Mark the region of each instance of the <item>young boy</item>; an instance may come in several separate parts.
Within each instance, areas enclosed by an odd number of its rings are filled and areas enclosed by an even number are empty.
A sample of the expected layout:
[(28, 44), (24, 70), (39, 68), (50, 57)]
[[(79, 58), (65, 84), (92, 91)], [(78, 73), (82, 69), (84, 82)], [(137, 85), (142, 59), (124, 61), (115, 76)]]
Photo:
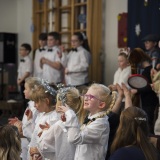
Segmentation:
[(34, 74), (33, 72), (34, 77), (37, 77), (42, 78), (42, 68), (40, 66), (40, 60), (43, 56), (46, 50), (47, 50), (47, 45), (46, 47), (47, 43), (47, 34), (45, 33), (41, 33), (39, 36), (39, 47), (41, 48), (36, 49), (35, 53), (34, 64)]
[(160, 50), (158, 48), (158, 44), (159, 38), (158, 36), (153, 34), (150, 34), (148, 35), (141, 40), (144, 42), (144, 43), (146, 51), (147, 54), (151, 57), (152, 61), (152, 67), (156, 68), (158, 65), (159, 63), (160, 65)]
[(30, 44), (24, 43), (20, 46), (20, 53), (19, 53), (21, 57), (20, 62), (18, 67), (18, 71), (17, 84), (20, 86), (21, 94), (24, 100), (25, 100), (25, 97), (23, 91), (24, 91), (24, 87), (25, 79), (30, 76), (31, 76), (32, 72), (32, 61), (30, 57), (29, 56), (30, 51), (31, 53), (31, 48)]
[(40, 63), (43, 71), (42, 75), (43, 79), (45, 79), (50, 83), (60, 83), (62, 81), (61, 74), (61, 65), (59, 55), (58, 57), (59, 50), (58, 46), (60, 41), (60, 34), (56, 32), (50, 32), (47, 37), (47, 46), (48, 48), (44, 54), (45, 55), (41, 58)]

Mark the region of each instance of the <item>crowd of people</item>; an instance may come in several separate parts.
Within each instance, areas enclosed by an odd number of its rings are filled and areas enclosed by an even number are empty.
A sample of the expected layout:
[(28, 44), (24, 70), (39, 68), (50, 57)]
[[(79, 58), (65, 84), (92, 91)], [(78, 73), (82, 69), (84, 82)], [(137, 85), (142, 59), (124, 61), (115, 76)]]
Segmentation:
[[(52, 32), (48, 34), (42, 33), (39, 37), (39, 43), (40, 47), (35, 51), (34, 66), (29, 56), (31, 46), (25, 43), (21, 45), (20, 50), (21, 57), (18, 72), (17, 84), (21, 86), (21, 92), (26, 100), (26, 106), (22, 120), (15, 117), (9, 119), (9, 124), (0, 127), (0, 138), (2, 139), (0, 143), (0, 159), (7, 160), (103, 160), (159, 160), (160, 158), (160, 113), (158, 97), (160, 97), (160, 62), (160, 53), (158, 53), (158, 42), (152, 34), (143, 39), (146, 49), (149, 54), (139, 48), (134, 50), (144, 53), (140, 61), (137, 65), (138, 69), (143, 76), (147, 79), (148, 83), (147, 87), (140, 89), (131, 88), (128, 83), (128, 78), (132, 73), (132, 69), (130, 57), (131, 51), (129, 48), (121, 49), (118, 58), (119, 67), (115, 73), (113, 84), (106, 86), (102, 84), (96, 83), (89, 85), (88, 72), (88, 68), (91, 62), (91, 56), (86, 35), (80, 32), (74, 33), (71, 39), (72, 49), (67, 53), (64, 47), (60, 46), (60, 35), (56, 32)], [(133, 96), (136, 94), (140, 95), (141, 103), (139, 108), (133, 105)], [(153, 43), (152, 48), (149, 48), (149, 43)], [(157, 110), (157, 116), (154, 115)]]

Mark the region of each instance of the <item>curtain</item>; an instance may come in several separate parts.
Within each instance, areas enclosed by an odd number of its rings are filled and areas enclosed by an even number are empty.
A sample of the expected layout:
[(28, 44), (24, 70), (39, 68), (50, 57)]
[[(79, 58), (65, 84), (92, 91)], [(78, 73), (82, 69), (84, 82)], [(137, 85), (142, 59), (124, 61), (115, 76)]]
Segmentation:
[(128, 0), (128, 22), (127, 26), (128, 30), (128, 46), (132, 49), (136, 47), (139, 47), (144, 48), (144, 45), (142, 41), (141, 41), (143, 37), (144, 37), (148, 34), (156, 34), (160, 36), (160, 0)]

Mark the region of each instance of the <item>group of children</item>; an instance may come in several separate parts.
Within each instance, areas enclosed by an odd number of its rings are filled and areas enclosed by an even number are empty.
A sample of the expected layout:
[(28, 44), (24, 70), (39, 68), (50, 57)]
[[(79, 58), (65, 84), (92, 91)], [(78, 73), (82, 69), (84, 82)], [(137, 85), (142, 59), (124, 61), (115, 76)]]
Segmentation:
[[(21, 44), (20, 53), (23, 58), (20, 63), (18, 71), (18, 83), (22, 88), (24, 84), (24, 93), (25, 99), (29, 99), (28, 105), (24, 113), (22, 121), (17, 118), (8, 119), (11, 126), (6, 126), (0, 127), (0, 138), (4, 139), (3, 143), (0, 143), (1, 152), (0, 153), (0, 159), (20, 159), (20, 152), (22, 160), (113, 160), (121, 159), (126, 160), (130, 159), (145, 160), (159, 160), (158, 150), (156, 150), (159, 139), (149, 140), (149, 136), (152, 131), (153, 110), (158, 101), (156, 94), (160, 92), (159, 87), (160, 73), (153, 69), (150, 64), (156, 58), (150, 60), (147, 55), (140, 64), (144, 69), (142, 74), (150, 80), (151, 87), (145, 91), (133, 90), (128, 86), (127, 79), (132, 73), (129, 61), (130, 52), (128, 48), (119, 52), (118, 59), (119, 67), (114, 76), (114, 83), (108, 87), (104, 85), (96, 83), (87, 88), (86, 92), (82, 96), (76, 87), (88, 84), (88, 69), (91, 59), (89, 47), (85, 46), (86, 36), (82, 33), (78, 32), (73, 35), (71, 40), (72, 48), (70, 52), (66, 54), (62, 46), (60, 48), (60, 35), (56, 32), (52, 32), (47, 35), (42, 33), (40, 36), (40, 48), (36, 50), (34, 64), (34, 77), (32, 77), (32, 64), (28, 55), (31, 50), (30, 44)], [(137, 91), (142, 97), (142, 109), (133, 106), (131, 95)], [(144, 102), (153, 98), (143, 98), (147, 92), (154, 94), (156, 104)], [(155, 134), (160, 135), (159, 121), (157, 121), (154, 129)], [(65, 81), (61, 78), (64, 77), (67, 87), (57, 88), (57, 84)], [(6, 137), (8, 128), (14, 133), (8, 137)], [(6, 144), (9, 137), (13, 143)], [(160, 65), (157, 60), (155, 68)], [(13, 148), (11, 149), (6, 152), (6, 148)], [(46, 44), (47, 37), (47, 46)]]
[(88, 84), (89, 81), (88, 76), (88, 70), (90, 63), (91, 59), (90, 50), (88, 45), (88, 41), (86, 36), (85, 33), (81, 32), (75, 32), (72, 37), (71, 40), (72, 49), (68, 52), (67, 53), (63, 46), (60, 46), (60, 42), (61, 38), (60, 34), (56, 32), (51, 32), (47, 34), (42, 32), (39, 36), (39, 47), (35, 52), (34, 60), (34, 64), (32, 64), (32, 61), (29, 55), (31, 51), (31, 47), (29, 44), (25, 43), (21, 45), (20, 50), (20, 55), (21, 57), (18, 69), (18, 75), (17, 82), (21, 89), (23, 97), (24, 97), (23, 93), (24, 87), (24, 80), (28, 77), (33, 76), (45, 79), (46, 80), (50, 83), (58, 84), (63, 82), (67, 85), (74, 86), (82, 86)]

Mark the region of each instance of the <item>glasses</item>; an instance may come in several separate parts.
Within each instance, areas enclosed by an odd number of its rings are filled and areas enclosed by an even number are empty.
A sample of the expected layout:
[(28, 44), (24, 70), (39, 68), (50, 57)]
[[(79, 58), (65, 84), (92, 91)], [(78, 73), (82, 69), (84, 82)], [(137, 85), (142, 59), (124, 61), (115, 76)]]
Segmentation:
[(97, 100), (101, 101), (101, 100), (94, 96), (90, 94), (86, 94), (82, 96), (85, 98), (83, 99), (89, 100), (93, 99), (97, 99)]

